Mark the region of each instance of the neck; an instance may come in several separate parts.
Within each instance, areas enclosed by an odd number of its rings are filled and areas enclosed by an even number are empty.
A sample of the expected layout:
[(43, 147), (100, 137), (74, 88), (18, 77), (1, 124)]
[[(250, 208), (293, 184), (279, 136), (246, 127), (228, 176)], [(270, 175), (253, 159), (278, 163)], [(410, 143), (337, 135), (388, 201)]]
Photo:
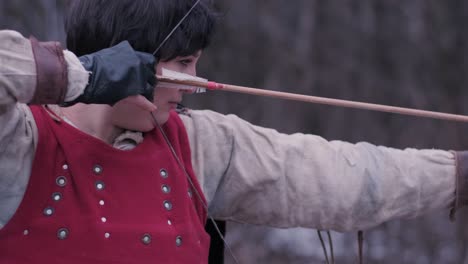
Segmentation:
[(101, 140), (107, 143), (112, 145), (116, 137), (124, 131), (122, 129), (117, 127), (111, 123), (110, 114), (111, 107), (106, 105), (97, 105), (77, 104), (70, 107), (64, 108), (60, 108), (65, 117), (71, 121), (77, 128), (83, 132)]

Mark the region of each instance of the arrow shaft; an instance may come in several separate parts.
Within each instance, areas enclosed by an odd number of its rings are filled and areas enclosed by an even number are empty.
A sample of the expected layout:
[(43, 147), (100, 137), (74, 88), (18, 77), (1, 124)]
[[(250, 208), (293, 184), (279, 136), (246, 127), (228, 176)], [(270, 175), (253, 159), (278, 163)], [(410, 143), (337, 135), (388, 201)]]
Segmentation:
[(392, 113), (404, 115), (414, 116), (460, 122), (468, 122), (468, 116), (446, 113), (393, 106), (369, 103), (321, 97), (306, 95), (285, 92), (266, 90), (255, 88), (234, 85), (211, 82), (207, 82), (192, 80), (182, 80), (158, 76), (159, 81), (179, 84), (184, 85), (196, 86), (206, 88), (210, 90), (216, 90), (262, 96), (311, 103), (336, 106), (349, 108), (362, 109), (374, 111)]

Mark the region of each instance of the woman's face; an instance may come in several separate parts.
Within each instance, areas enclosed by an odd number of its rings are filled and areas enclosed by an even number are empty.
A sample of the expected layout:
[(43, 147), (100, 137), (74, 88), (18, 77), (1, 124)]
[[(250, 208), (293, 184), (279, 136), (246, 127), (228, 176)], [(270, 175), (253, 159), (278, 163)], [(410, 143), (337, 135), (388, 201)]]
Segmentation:
[[(111, 121), (116, 126), (128, 130), (146, 132), (152, 130), (155, 126), (155, 121), (150, 110), (141, 106), (143, 99), (138, 97), (138, 100), (121, 100), (112, 107), (111, 116)], [(158, 86), (154, 92), (154, 98), (152, 103), (158, 108), (154, 111), (151, 111), (159, 124), (163, 124), (168, 120), (170, 111), (175, 109), (179, 103), (181, 103), (185, 92), (183, 89), (167, 88)], [(196, 76), (196, 69), (197, 63), (201, 55), (201, 50), (192, 55), (181, 57), (177, 57), (169, 61), (163, 62), (159, 62), (156, 66), (156, 73), (160, 75), (163, 68), (191, 75)], [(135, 103), (136, 101), (140, 101), (140, 103)]]

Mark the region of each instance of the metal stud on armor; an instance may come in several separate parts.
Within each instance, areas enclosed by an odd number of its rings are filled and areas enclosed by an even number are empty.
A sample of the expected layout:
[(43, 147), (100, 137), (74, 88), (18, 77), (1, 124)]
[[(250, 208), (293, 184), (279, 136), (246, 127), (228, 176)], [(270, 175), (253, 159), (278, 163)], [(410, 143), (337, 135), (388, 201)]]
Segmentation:
[(63, 187), (66, 186), (67, 181), (65, 176), (59, 176), (58, 178), (57, 176), (56, 183), (59, 187)]
[(142, 243), (146, 245), (149, 245), (151, 242), (151, 235), (147, 234), (144, 234), (141, 239)]
[(63, 240), (67, 238), (68, 238), (69, 234), (69, 230), (66, 228), (61, 228), (57, 231), (57, 235), (58, 239)]
[(168, 173), (165, 169), (161, 169), (160, 172), (160, 176), (163, 178), (168, 178), (169, 174)]

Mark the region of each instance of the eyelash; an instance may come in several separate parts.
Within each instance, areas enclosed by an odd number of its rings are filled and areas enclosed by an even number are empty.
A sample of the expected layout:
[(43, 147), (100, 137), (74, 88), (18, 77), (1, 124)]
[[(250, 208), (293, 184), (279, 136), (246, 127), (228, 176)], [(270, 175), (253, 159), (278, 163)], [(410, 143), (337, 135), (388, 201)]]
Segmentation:
[(184, 65), (187, 65), (193, 62), (193, 60), (189, 59), (182, 59), (184, 60), (181, 60), (178, 62)]

